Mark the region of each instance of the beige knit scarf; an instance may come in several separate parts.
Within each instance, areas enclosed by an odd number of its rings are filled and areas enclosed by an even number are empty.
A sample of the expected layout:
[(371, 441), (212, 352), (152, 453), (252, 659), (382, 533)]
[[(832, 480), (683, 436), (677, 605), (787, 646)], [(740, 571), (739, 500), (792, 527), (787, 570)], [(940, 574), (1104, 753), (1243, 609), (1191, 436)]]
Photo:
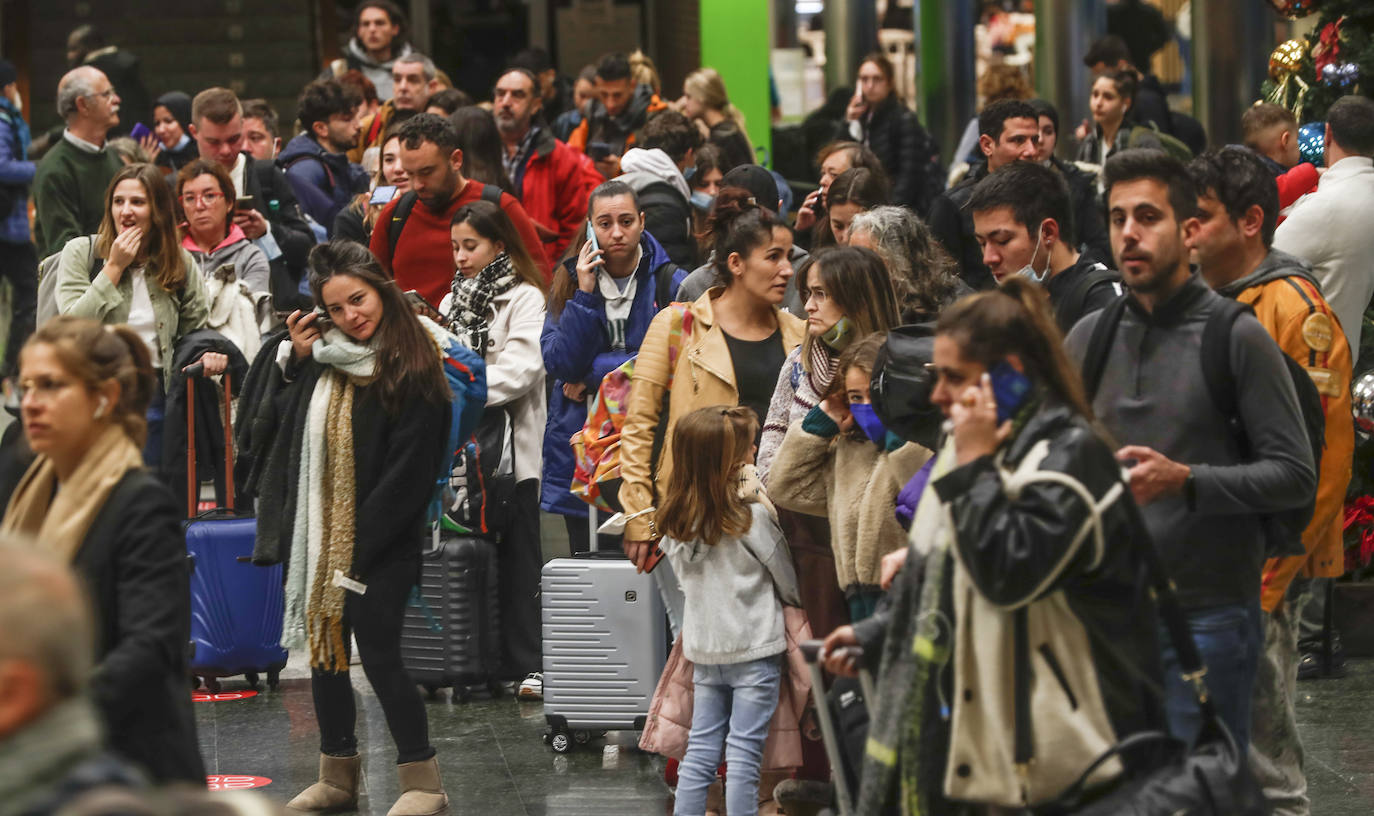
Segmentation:
[(46, 550), (69, 562), (75, 558), (96, 518), (104, 507), (110, 495), (127, 472), (143, 466), (143, 457), (139, 449), (118, 425), (109, 424), (96, 438), (71, 476), (59, 486), (55, 465), (47, 455), (40, 455), (27, 471), (12, 496), (0, 527), (1, 532), (23, 534), (33, 538)]
[(330, 381), (324, 428), (321, 537), (307, 612), (307, 623), (312, 667), (337, 672), (348, 671), (348, 655), (345, 641), (343, 621), (345, 590), (334, 582), (336, 570), (346, 576), (351, 576), (355, 538), (356, 505), (354, 444), (352, 422), (355, 387), (353, 378), (335, 368), (322, 375)]

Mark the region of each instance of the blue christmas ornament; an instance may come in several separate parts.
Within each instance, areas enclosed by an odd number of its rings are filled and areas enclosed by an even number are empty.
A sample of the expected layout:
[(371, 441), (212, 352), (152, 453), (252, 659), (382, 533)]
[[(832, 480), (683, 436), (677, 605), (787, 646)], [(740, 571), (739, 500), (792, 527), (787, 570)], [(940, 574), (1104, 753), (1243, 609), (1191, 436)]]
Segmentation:
[(1340, 78), (1340, 67), (1333, 63), (1328, 63), (1323, 68), (1321, 72), (1321, 80), (1327, 84), (1336, 84)]
[(1325, 122), (1308, 122), (1299, 128), (1298, 144), (1302, 160), (1319, 167), (1324, 165)]
[(1359, 66), (1354, 63), (1346, 63), (1340, 67), (1338, 72), (1340, 84), (1344, 87), (1352, 86), (1359, 80)]

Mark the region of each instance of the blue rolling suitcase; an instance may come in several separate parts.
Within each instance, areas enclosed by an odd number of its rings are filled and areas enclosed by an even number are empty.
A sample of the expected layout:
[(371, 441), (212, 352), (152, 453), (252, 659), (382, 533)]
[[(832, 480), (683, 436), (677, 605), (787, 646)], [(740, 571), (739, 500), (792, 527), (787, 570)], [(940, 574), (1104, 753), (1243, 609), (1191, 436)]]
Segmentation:
[(264, 568), (251, 564), (256, 532), (256, 519), (234, 513), (233, 445), (230, 384), (226, 373), (224, 387), (224, 421), (226, 453), (225, 507), (197, 515), (198, 482), (195, 457), (194, 390), (196, 374), (187, 378), (188, 463), (187, 467), (188, 519), (185, 526), (188, 553), (192, 560), (191, 589), (192, 679), (202, 678), (209, 692), (218, 692), (220, 678), (244, 674), (250, 685), (257, 686), (259, 674), (265, 674), (269, 688), (276, 688), (280, 671), (287, 662), (287, 652), (280, 645), (284, 608), (282, 565)]

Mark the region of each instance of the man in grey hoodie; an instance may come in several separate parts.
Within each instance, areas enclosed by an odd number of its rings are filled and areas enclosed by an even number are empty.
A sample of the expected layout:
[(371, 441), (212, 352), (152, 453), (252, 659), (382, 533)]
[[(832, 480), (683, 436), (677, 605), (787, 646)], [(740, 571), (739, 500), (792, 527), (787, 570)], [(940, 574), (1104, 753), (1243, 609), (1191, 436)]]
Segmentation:
[[(1084, 371), (1094, 412), (1107, 431), (1123, 446), (1116, 455), (1129, 469), (1129, 484), (1174, 583), (1208, 673), (1206, 681), (1217, 710), (1244, 751), (1249, 743), (1251, 697), (1261, 646), (1260, 590), (1266, 543), (1261, 515), (1299, 507), (1311, 499), (1316, 483), (1312, 456), (1294, 386), (1277, 345), (1252, 314), (1239, 315), (1230, 331), (1230, 360), (1235, 377), (1237, 417), (1226, 416), (1212, 401), (1201, 365), (1201, 337), (1208, 318), (1225, 303), (1189, 267), (1186, 244), (1198, 231), (1196, 191), (1184, 165), (1161, 151), (1127, 150), (1107, 161), (1105, 179), (1113, 253), (1129, 292), (1123, 313), (1110, 307), (1082, 319), (1065, 340), (1068, 353), (1082, 365), (1095, 347), (1106, 352), (1095, 370)], [(1191, 741), (1203, 722), (1192, 688), (1181, 676), (1177, 654), (1167, 645), (1163, 650), (1168, 720), (1176, 737)], [(1098, 321), (1115, 312), (1121, 319), (1109, 337), (1096, 337)], [(1249, 442), (1251, 456), (1239, 456), (1232, 420), (1236, 419)]]
[(375, 86), (378, 98), (383, 103), (391, 99), (393, 95), (392, 67), (397, 58), (410, 54), (412, 49), (404, 38), (406, 19), (403, 10), (391, 0), (367, 0), (358, 5), (355, 17), (355, 36), (349, 41), (343, 57), (332, 61), (318, 79), (336, 78), (353, 69), (361, 71)]

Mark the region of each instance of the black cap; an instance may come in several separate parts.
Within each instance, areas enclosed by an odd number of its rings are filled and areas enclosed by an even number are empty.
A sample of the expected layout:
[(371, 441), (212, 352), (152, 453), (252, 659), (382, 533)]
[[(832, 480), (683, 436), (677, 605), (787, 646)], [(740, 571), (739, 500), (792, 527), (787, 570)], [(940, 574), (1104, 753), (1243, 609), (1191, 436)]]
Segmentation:
[(757, 164), (738, 165), (724, 175), (721, 182), (721, 187), (738, 187), (748, 190), (754, 197), (757, 205), (777, 214), (780, 195), (776, 180), (768, 170)]
[(17, 72), (15, 66), (7, 60), (0, 59), (0, 87), (4, 87), (17, 81)]

